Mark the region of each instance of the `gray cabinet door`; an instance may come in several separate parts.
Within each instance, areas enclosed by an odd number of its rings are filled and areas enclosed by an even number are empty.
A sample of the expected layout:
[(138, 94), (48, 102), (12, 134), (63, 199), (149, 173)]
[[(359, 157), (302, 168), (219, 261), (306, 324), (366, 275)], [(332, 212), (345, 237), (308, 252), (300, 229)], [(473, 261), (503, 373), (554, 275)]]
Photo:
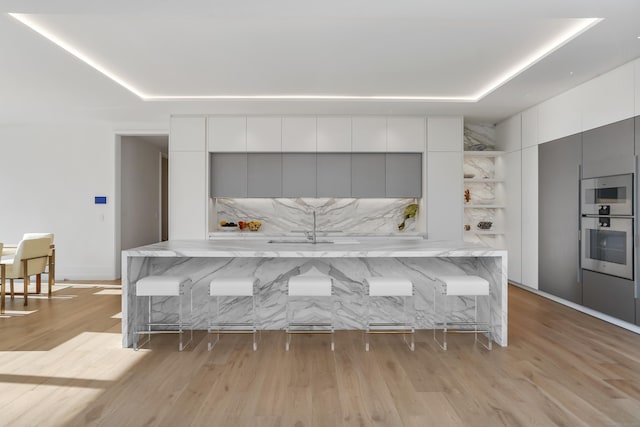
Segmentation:
[(634, 172), (634, 119), (632, 118), (594, 129), (583, 133), (583, 177), (587, 178), (621, 174)]
[(212, 153), (210, 156), (210, 193), (211, 197), (247, 197), (247, 155), (243, 153)]
[(640, 116), (635, 117), (635, 153), (636, 155), (640, 155)]
[(283, 197), (316, 197), (316, 155), (304, 153), (282, 153), (282, 189)]
[(386, 197), (407, 197), (418, 198), (422, 197), (422, 155), (418, 153), (386, 153)]
[(351, 174), (352, 172), (351, 197), (374, 198), (384, 198), (386, 194), (386, 163), (385, 158), (387, 156), (383, 153), (355, 153), (351, 154), (352, 166)]
[(318, 153), (316, 156), (317, 178), (317, 197), (351, 197), (351, 154), (347, 153)]
[[(541, 290), (576, 303), (582, 304), (582, 291), (579, 279), (579, 243), (578, 239), (579, 219), (579, 167), (581, 156), (581, 135), (575, 135), (539, 145), (539, 260), (538, 264), (539, 286)], [(529, 262), (523, 258), (523, 263)], [(523, 228), (528, 225), (523, 223)]]
[(248, 173), (247, 176), (247, 193), (248, 197), (264, 198), (269, 197), (282, 197), (282, 153), (248, 153), (247, 158)]
[(635, 310), (634, 285), (633, 281), (628, 280), (595, 272), (583, 270), (583, 285), (584, 305), (598, 311), (628, 322), (634, 323), (635, 319)]

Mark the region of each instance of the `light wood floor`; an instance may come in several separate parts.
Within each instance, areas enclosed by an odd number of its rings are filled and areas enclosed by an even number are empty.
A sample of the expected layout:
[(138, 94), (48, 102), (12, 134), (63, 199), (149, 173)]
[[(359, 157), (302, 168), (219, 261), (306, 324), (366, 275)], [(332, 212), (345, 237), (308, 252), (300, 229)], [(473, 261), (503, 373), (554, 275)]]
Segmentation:
[(196, 345), (182, 353), (176, 351), (175, 336), (154, 338), (152, 349), (138, 352), (120, 348), (119, 288), (84, 285), (59, 289), (52, 300), (32, 298), (25, 313), (19, 298), (7, 306), (12, 316), (0, 319), (0, 425), (15, 426), (85, 425), (242, 426), (503, 426), (578, 426), (640, 426), (640, 336), (549, 301), (515, 287), (509, 288), (509, 347), (487, 351), (472, 343), (472, 336), (453, 336), (448, 353), (438, 350), (429, 331), (419, 331), (415, 353), (403, 346), (398, 336), (373, 336), (371, 353), (364, 352), (361, 334), (354, 332), (337, 333), (335, 354), (329, 350), (328, 336), (294, 336), (290, 353), (285, 352), (282, 332), (265, 332), (257, 352), (251, 352), (250, 336), (225, 336), (212, 353), (207, 353), (204, 336), (198, 333)]

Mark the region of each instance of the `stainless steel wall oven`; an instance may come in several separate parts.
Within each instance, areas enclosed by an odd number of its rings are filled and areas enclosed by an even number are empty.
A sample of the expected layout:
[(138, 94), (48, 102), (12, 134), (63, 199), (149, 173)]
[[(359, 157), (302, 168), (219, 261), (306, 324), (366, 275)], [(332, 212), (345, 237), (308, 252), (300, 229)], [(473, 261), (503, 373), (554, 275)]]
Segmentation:
[(582, 268), (588, 270), (632, 280), (634, 280), (634, 249), (633, 174), (611, 176), (586, 179), (582, 180), (582, 209), (581, 240), (582, 244), (581, 253)]

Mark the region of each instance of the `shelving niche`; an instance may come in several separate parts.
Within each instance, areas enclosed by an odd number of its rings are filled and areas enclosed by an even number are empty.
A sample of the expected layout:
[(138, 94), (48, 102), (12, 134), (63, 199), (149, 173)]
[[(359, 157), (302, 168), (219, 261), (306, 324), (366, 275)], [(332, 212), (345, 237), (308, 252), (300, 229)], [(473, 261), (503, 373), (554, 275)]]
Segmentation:
[[(505, 152), (499, 151), (464, 151), (463, 178), (465, 194), (464, 211), (464, 240), (471, 242), (481, 242), (491, 246), (501, 248), (505, 247), (504, 236), (505, 217), (504, 212), (505, 205), (504, 168), (502, 156)], [(492, 223), (491, 229), (480, 229), (477, 224), (488, 221)], [(471, 199), (467, 202), (467, 195)]]

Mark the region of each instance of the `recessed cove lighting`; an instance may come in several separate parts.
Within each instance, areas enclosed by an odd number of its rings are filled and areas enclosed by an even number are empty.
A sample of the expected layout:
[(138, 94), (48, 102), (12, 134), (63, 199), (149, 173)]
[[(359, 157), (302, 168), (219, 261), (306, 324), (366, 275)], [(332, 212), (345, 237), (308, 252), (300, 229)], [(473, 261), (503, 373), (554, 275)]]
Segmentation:
[(145, 101), (209, 100), (290, 100), (294, 101), (307, 100), (320, 100), (338, 101), (342, 100), (363, 101), (445, 102), (460, 103), (471, 103), (479, 101), (500, 87), (573, 39), (603, 20), (599, 18), (577, 19), (558, 36), (533, 52), (488, 83), (475, 93), (462, 96), (453, 96), (419, 95), (412, 96), (400, 95), (385, 95), (313, 94), (293, 94), (289, 95), (275, 94), (254, 94), (223, 95), (217, 94), (187, 95), (169, 95), (144, 93), (133, 84), (110, 70), (86, 52), (82, 52), (69, 41), (65, 40), (34, 20), (27, 14), (9, 13), (10, 16), (44, 37)]

